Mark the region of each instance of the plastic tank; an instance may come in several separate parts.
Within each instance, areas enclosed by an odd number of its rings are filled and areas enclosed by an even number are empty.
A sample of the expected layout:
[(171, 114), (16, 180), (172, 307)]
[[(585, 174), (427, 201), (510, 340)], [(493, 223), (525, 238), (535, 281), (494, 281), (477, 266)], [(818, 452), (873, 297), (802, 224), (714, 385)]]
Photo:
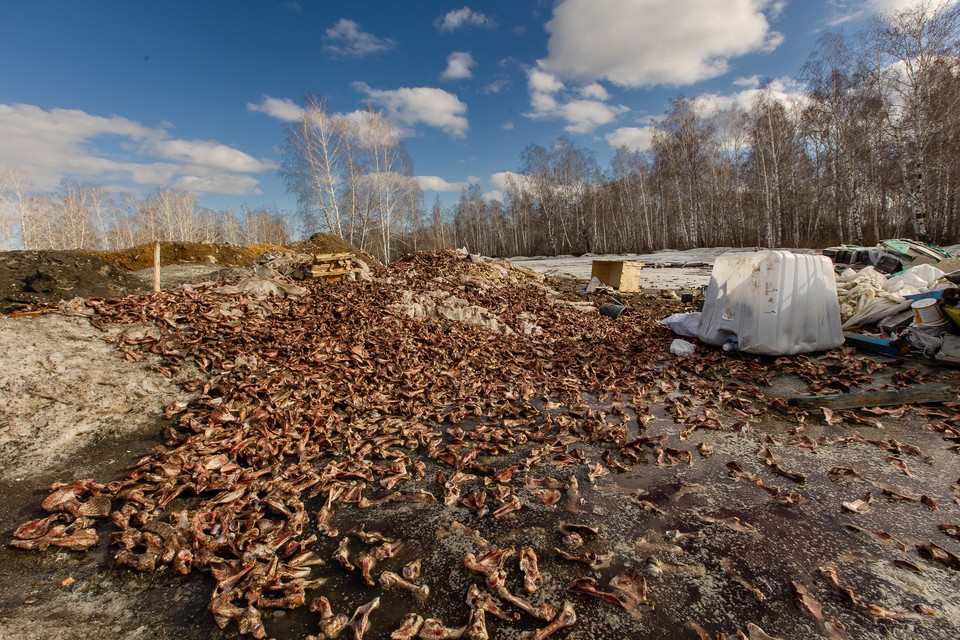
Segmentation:
[(833, 265), (829, 258), (819, 255), (795, 254), (787, 251), (764, 250), (753, 253), (728, 253), (717, 257), (705, 296), (702, 318), (697, 337), (705, 343), (764, 355), (785, 355), (825, 350), (837, 347), (844, 343)]

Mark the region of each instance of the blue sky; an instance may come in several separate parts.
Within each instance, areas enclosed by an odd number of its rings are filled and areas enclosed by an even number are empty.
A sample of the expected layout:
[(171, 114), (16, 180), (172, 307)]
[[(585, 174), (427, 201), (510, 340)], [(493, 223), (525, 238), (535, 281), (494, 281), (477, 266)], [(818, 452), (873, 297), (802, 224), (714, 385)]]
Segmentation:
[(437, 1), (241, 0), (40, 0), (0, 3), (0, 170), (15, 166), (29, 173), (37, 189), (52, 189), (65, 175), (141, 195), (162, 184), (196, 192), (201, 203), (214, 209), (262, 205), (295, 208), (276, 172), (285, 121), (296, 116), (296, 103), (309, 91), (325, 97), (330, 111), (348, 113), (373, 102), (402, 128), (429, 206), (436, 192), (448, 203), (455, 201), (462, 187), (474, 181), (492, 198), (502, 191), (505, 172), (516, 171), (525, 145), (548, 145), (562, 134), (592, 151), (604, 167), (618, 144), (644, 148), (651, 126), (674, 96), (703, 97), (703, 104), (747, 103), (760, 83), (768, 83), (786, 98), (800, 90), (793, 80), (825, 29), (855, 30), (874, 12), (906, 7), (912, 0), (598, 0), (441, 2)]

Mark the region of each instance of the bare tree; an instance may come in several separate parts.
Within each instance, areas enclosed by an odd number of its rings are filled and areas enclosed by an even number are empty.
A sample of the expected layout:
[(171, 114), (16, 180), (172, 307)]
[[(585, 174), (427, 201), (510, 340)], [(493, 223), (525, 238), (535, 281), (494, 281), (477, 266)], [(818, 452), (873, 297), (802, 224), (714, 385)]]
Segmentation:
[(891, 93), (892, 121), (901, 152), (901, 174), (905, 194), (908, 198), (914, 234), (920, 240), (928, 239), (928, 184), (937, 160), (932, 156), (937, 140), (944, 135), (950, 112), (958, 108), (957, 103), (938, 101), (935, 96), (934, 75), (943, 68), (957, 69), (956, 58), (960, 50), (960, 5), (945, 1), (935, 2), (924, 0), (899, 11), (888, 13), (877, 20), (874, 33), (878, 50), (883, 56), (881, 68), (877, 69), (881, 83)]
[[(16, 168), (7, 168), (0, 176), (0, 210), (0, 215), (6, 212), (4, 225), (9, 238), (9, 242), (13, 243), (16, 236), (19, 235), (21, 246), (25, 249), (35, 248), (31, 225), (33, 204), (31, 195), (32, 185), (30, 178), (23, 170)], [(19, 228), (19, 234), (15, 230)]]

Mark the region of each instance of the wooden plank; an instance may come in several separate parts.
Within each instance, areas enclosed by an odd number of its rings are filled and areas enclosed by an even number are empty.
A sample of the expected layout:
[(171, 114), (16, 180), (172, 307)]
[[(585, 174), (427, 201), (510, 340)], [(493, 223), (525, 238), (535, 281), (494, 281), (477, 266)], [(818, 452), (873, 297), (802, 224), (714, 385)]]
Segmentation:
[(342, 253), (320, 254), (314, 254), (313, 258), (315, 263), (320, 263), (341, 260), (350, 260), (355, 256), (348, 252), (340, 252)]
[(845, 343), (857, 348), (896, 357), (906, 356), (909, 352), (909, 345), (904, 341), (899, 341), (895, 342), (885, 339), (849, 332), (844, 332)]
[(960, 392), (956, 387), (945, 385), (931, 385), (924, 387), (900, 390), (882, 391), (861, 391), (842, 394), (837, 394), (818, 396), (804, 396), (788, 399), (788, 404), (804, 409), (828, 408), (833, 409), (847, 409), (882, 406), (891, 406), (907, 404), (921, 404), (951, 401), (956, 401)]

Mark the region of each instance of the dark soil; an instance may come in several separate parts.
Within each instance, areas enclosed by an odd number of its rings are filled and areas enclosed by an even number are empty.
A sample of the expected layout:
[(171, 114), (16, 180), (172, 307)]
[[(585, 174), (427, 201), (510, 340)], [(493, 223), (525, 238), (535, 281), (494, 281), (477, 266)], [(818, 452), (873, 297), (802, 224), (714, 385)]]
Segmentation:
[(77, 297), (88, 298), (118, 298), (126, 295), (145, 291), (148, 287), (142, 280), (97, 257), (72, 251), (12, 251), (0, 253), (0, 313), (12, 313), (32, 306), (45, 307), (56, 306), (57, 302)]

